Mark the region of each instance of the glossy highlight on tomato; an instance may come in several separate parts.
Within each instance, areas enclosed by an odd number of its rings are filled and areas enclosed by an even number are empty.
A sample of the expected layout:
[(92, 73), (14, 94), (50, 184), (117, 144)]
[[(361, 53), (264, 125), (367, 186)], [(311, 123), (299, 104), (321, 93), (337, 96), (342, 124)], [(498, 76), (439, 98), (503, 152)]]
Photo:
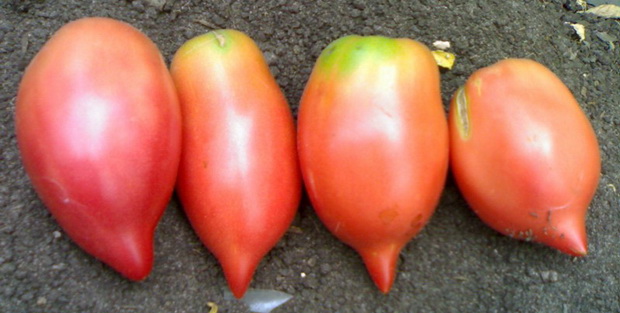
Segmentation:
[(515, 238), (539, 242), (574, 256), (587, 255), (587, 241), (585, 223), (587, 208), (595, 193), (600, 175), (600, 159), (598, 143), (591, 125), (568, 88), (548, 69), (535, 61), (523, 59), (507, 59), (475, 72), (455, 94), (451, 104), (449, 119), (451, 142), (451, 167), (460, 190), (472, 208), (484, 222), (499, 232)]
[(179, 93), (183, 119), (183, 147), (177, 187), (177, 191), (186, 213), (194, 229), (203, 243), (219, 260), (232, 293), (239, 299), (243, 296), (260, 261), (285, 233), (295, 215), (301, 194), (301, 179), (298, 166), (293, 116), (282, 92), (271, 74), (259, 48), (247, 35), (235, 30), (216, 30), (190, 40), (177, 51), (170, 68)]
[(316, 63), (301, 100), (298, 122), (298, 147), (303, 178), (314, 209), (327, 228), (338, 238), (355, 249), (362, 257), (373, 281), (382, 292), (387, 293), (393, 284), (398, 256), (403, 246), (422, 229), (433, 213), (444, 185), (448, 164), (448, 128), (441, 101), (438, 68), (431, 53), (424, 45), (409, 39), (397, 39), (375, 36), (368, 37), (348, 36), (335, 41), (325, 48)]
[(37, 193), (63, 229), (83, 249), (132, 280), (142, 280), (150, 273), (153, 263), (153, 234), (173, 191), (180, 156), (181, 120), (177, 97), (171, 77), (156, 45), (142, 33), (126, 23), (106, 18), (84, 18), (65, 25), (46, 43), (27, 68), (20, 85), (16, 103), (16, 132), (23, 163)]

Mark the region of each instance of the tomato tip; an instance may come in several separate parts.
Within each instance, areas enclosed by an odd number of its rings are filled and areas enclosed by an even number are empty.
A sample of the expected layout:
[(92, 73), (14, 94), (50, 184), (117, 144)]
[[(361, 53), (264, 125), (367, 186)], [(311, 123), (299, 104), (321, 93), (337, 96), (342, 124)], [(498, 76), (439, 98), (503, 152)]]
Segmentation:
[(560, 237), (561, 239), (556, 238), (552, 238), (552, 240), (542, 241), (549, 246), (554, 248), (566, 254), (576, 257), (582, 257), (588, 255), (588, 247), (587, 238), (585, 234), (585, 229), (578, 230), (574, 230), (568, 231), (564, 231)]
[(137, 264), (129, 265), (125, 264), (123, 268), (112, 266), (116, 270), (124, 277), (130, 280), (135, 282), (139, 282), (144, 280), (148, 277), (150, 273), (152, 268), (152, 264), (147, 260), (143, 260), (146, 262), (142, 264)]
[(390, 290), (394, 282), (395, 276), (396, 263), (401, 249), (395, 245), (388, 245), (387, 247), (377, 250), (361, 251), (359, 252), (373, 281), (377, 287), (382, 293), (387, 294)]
[(255, 259), (246, 255), (236, 255), (234, 256), (229, 256), (220, 260), (220, 264), (222, 265), (224, 274), (228, 284), (229, 288), (237, 300), (242, 298), (249, 287), (251, 281), (256, 268), (261, 259)]
[(569, 248), (570, 249), (569, 254), (570, 254), (576, 257), (582, 257), (587, 255), (588, 253), (587, 243), (584, 241), (583, 241), (575, 244), (573, 247)]

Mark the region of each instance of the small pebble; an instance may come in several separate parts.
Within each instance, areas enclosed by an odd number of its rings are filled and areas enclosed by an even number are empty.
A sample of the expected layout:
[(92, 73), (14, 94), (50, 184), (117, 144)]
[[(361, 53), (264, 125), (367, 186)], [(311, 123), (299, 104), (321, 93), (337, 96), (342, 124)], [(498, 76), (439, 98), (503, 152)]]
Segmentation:
[(264, 54), (265, 59), (268, 64), (273, 64), (273, 63), (277, 58), (277, 57), (274, 53), (270, 51), (266, 51)]
[(315, 277), (311, 276), (307, 276), (303, 283), (305, 287), (312, 289), (315, 289), (319, 287), (319, 283), (318, 281)]
[(316, 257), (312, 257), (307, 260), (307, 264), (311, 267), (314, 267), (316, 265), (317, 261)]
[(2, 291), (2, 293), (5, 297), (9, 298), (14, 295), (15, 289), (15, 288), (11, 286), (5, 286)]
[(142, 2), (138, 1), (134, 1), (132, 4), (135, 9), (142, 11), (144, 10), (144, 4)]
[(47, 299), (44, 297), (39, 297), (36, 302), (37, 305), (42, 306), (47, 304)]
[(11, 263), (5, 263), (7, 264), (3, 264), (0, 268), (0, 273), (3, 274), (8, 274), (13, 272), (17, 269), (16, 268), (15, 264)]
[(352, 5), (355, 9), (362, 10), (366, 8), (366, 4), (365, 1), (359, 0), (355, 0), (352, 4)]
[(166, 0), (145, 0), (146, 4), (161, 10), (164, 6), (166, 4)]
[(58, 271), (62, 270), (66, 268), (66, 265), (63, 263), (58, 263), (60, 264), (55, 264), (51, 266), (52, 270), (58, 270)]
[(20, 269), (18, 270), (16, 270), (14, 275), (16, 279), (21, 280), (25, 279), (28, 275), (28, 272), (24, 270)]
[(540, 274), (542, 280), (546, 283), (550, 283), (557, 282), (558, 280), (558, 273), (555, 271), (551, 271), (553, 270), (549, 271), (542, 271)]
[(34, 294), (32, 292), (28, 292), (26, 293), (21, 296), (21, 300), (25, 301), (29, 301), (33, 299), (34, 299)]

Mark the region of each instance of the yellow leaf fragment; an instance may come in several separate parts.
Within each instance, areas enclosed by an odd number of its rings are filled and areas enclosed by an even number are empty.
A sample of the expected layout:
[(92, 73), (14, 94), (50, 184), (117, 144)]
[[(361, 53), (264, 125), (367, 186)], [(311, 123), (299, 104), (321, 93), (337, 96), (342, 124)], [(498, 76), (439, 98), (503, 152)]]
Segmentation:
[(454, 54), (447, 52), (439, 50), (433, 50), (432, 54), (438, 66), (448, 69), (452, 69), (453, 66), (456, 58)]
[(606, 32), (595, 32), (596, 36), (602, 41), (606, 42), (608, 44), (609, 48), (609, 50), (614, 50), (615, 48), (614, 41), (618, 41), (616, 37), (611, 35)]
[(619, 6), (612, 4), (604, 4), (589, 9), (584, 12), (607, 18), (620, 18), (620, 6)]
[(207, 304), (210, 309), (211, 310), (207, 313), (216, 313), (218, 312), (218, 308), (217, 304), (216, 304), (213, 302), (207, 302)]
[(566, 24), (570, 25), (575, 31), (578, 36), (579, 36), (580, 40), (580, 42), (584, 41), (586, 37), (585, 28), (585, 26), (581, 24), (577, 23), (569, 23), (567, 22)]
[(586, 0), (578, 0), (576, 1), (579, 6), (581, 6), (582, 9), (586, 9), (587, 8), (587, 4)]
[(610, 183), (611, 184), (607, 184), (607, 188), (608, 187), (613, 190), (613, 191), (615, 194), (617, 190), (616, 189), (615, 185), (614, 185)]
[(303, 229), (297, 226), (292, 225), (292, 226), (289, 227), (288, 232), (294, 233), (297, 234), (302, 234), (304, 232)]

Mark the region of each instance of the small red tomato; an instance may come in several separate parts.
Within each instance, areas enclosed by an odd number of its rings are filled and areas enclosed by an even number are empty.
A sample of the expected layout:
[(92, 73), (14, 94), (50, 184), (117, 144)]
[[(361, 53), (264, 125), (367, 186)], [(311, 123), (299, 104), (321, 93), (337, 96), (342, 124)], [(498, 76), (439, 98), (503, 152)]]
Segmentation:
[(26, 69), (18, 93), (16, 104), (16, 129), (19, 147), (25, 168), (38, 194), (64, 230), (83, 249), (132, 280), (143, 280), (150, 272), (153, 262), (153, 239), (154, 231), (173, 191), (180, 154), (180, 112), (173, 83), (157, 47), (143, 34), (128, 24), (105, 18), (86, 18), (66, 24), (48, 41)]
[(484, 222), (499, 232), (515, 238), (540, 242), (570, 255), (579, 256), (587, 254), (587, 241), (585, 229), (585, 214), (598, 184), (600, 169), (600, 158), (598, 144), (592, 127), (569, 90), (549, 69), (534, 61), (522, 59), (508, 59), (475, 72), (455, 94), (450, 107), (451, 166), (458, 185), (468, 203)]
[(241, 298), (247, 289), (258, 263), (286, 232), (296, 212), (301, 192), (301, 180), (297, 161), (294, 120), (285, 98), (270, 72), (261, 52), (251, 38), (236, 30), (217, 30), (190, 40), (181, 47), (173, 59), (171, 70), (180, 98), (183, 120), (183, 144), (177, 191), (192, 226), (204, 244), (219, 260), (231, 290), (237, 298)]
[(394, 39), (376, 36), (369, 37), (347, 36), (332, 42), (321, 54), (310, 77), (301, 100), (298, 124), (298, 145), (301, 169), (311, 202), (320, 219), (335, 236), (352, 247), (361, 255), (374, 282), (382, 292), (387, 293), (393, 283), (397, 259), (402, 247), (419, 232), (432, 215), (444, 185), (448, 164), (448, 128), (441, 101), (438, 68), (431, 53), (424, 45), (409, 39)]

